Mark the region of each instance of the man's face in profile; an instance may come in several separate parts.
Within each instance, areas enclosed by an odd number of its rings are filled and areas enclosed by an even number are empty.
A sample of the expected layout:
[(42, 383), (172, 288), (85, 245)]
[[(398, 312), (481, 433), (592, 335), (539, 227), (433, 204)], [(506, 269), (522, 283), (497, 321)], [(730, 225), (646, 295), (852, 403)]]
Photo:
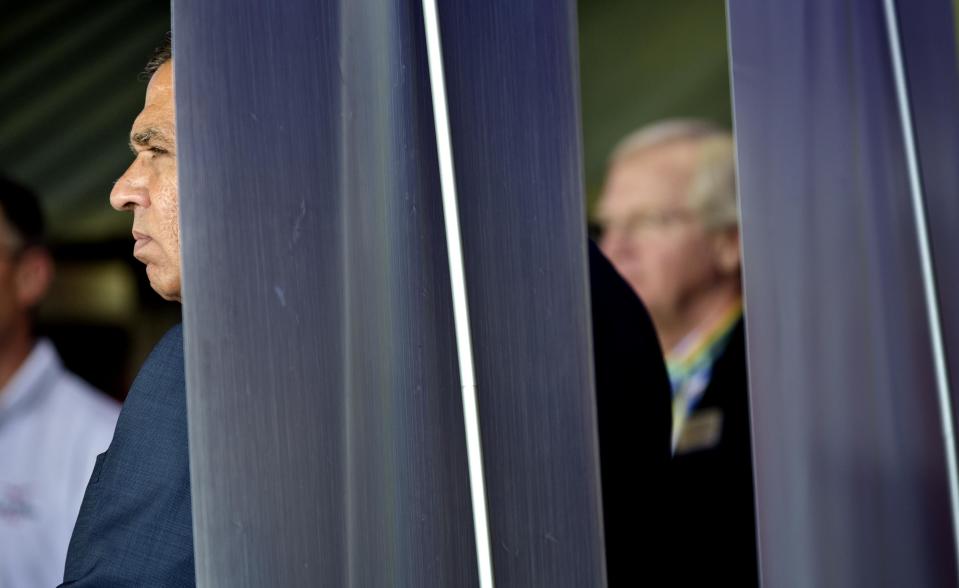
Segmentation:
[(167, 61), (154, 73), (147, 88), (144, 108), (134, 121), (130, 135), (130, 146), (134, 153), (134, 161), (116, 183), (110, 195), (110, 203), (116, 210), (133, 212), (134, 256), (146, 265), (146, 272), (152, 288), (165, 299), (179, 301), (181, 295), (179, 227), (178, 220), (177, 165), (175, 155), (175, 129), (172, 61)]

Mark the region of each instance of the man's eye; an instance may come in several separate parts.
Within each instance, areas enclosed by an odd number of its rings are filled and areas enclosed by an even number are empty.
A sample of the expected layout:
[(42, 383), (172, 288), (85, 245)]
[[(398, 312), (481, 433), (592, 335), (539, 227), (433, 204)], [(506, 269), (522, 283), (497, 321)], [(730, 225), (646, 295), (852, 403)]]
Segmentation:
[(169, 152), (167, 150), (157, 147), (151, 147), (148, 151), (155, 155), (161, 155), (166, 154)]

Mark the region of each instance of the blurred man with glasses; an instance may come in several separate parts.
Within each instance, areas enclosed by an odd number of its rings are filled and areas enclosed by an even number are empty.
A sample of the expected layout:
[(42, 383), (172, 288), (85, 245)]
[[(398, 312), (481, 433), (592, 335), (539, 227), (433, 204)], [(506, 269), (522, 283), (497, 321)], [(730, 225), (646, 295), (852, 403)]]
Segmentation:
[(675, 586), (752, 586), (757, 585), (752, 478), (738, 222), (733, 141), (729, 132), (707, 122), (695, 120), (668, 120), (645, 127), (626, 137), (613, 152), (596, 216), (603, 230), (600, 247), (648, 307), (665, 355), (673, 393), (673, 457), (670, 486), (671, 534), (666, 538), (676, 555)]

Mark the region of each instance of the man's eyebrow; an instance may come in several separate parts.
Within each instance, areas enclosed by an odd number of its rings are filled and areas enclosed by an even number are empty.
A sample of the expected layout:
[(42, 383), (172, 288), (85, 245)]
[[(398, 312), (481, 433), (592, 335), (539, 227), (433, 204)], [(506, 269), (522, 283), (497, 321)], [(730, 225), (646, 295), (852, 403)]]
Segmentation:
[(136, 152), (136, 146), (145, 147), (158, 144), (165, 147), (172, 146), (166, 135), (161, 130), (154, 127), (151, 127), (144, 130), (132, 134), (130, 138), (130, 147), (132, 151)]

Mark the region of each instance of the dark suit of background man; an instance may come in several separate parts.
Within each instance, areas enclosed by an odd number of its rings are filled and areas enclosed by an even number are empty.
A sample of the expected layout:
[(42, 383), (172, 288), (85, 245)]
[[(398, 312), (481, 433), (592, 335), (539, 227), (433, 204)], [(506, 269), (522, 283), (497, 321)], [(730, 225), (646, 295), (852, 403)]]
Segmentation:
[(624, 139), (613, 153), (597, 216), (604, 231), (600, 247), (648, 306), (666, 357), (673, 393), (673, 460), (671, 476), (669, 530), (661, 539), (672, 547), (674, 561), (669, 580), (675, 586), (754, 586), (758, 584), (744, 335), (742, 313), (739, 239), (733, 142), (729, 133), (703, 121), (671, 120), (645, 127)]
[[(64, 586), (107, 588), (125, 586), (191, 586), (195, 584), (191, 527), (190, 488), (181, 328), (175, 328), (161, 341), (142, 368), (128, 396), (110, 449), (100, 457), (89, 485), (71, 543)], [(604, 487), (606, 530), (611, 577), (617, 585), (633, 585), (638, 560), (653, 566), (657, 561), (650, 551), (636, 552), (659, 512), (669, 457), (669, 402), (668, 381), (651, 321), (637, 298), (593, 245), (589, 246), (601, 448)], [(169, 45), (162, 47), (148, 69), (151, 74), (144, 107), (131, 129), (131, 142), (136, 159), (115, 186), (110, 199), (115, 209), (133, 212), (134, 255), (145, 264), (152, 287), (167, 300), (180, 300), (180, 272), (172, 62)], [(638, 476), (642, 483), (630, 482)]]

